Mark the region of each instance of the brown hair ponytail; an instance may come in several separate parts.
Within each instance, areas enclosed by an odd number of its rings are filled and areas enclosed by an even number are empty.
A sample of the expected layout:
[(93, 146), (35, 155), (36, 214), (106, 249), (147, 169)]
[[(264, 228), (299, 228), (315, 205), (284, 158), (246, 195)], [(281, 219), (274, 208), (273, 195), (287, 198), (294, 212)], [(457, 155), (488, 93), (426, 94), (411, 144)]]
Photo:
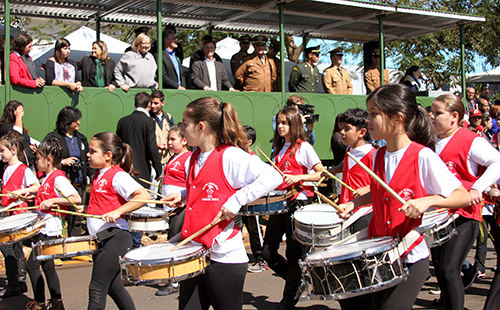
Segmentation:
[(141, 173), (133, 167), (133, 151), (129, 144), (123, 143), (119, 136), (114, 133), (108, 132), (102, 132), (97, 134), (92, 138), (99, 141), (99, 147), (104, 154), (108, 152), (112, 152), (112, 165), (120, 165), (121, 168), (128, 173), (133, 176), (137, 176)]
[(188, 104), (185, 110), (186, 115), (194, 121), (195, 123), (204, 122), (208, 125), (209, 130), (213, 132), (218, 140), (217, 142), (226, 144), (240, 148), (247, 152), (249, 152), (248, 142), (246, 134), (242, 127), (237, 114), (232, 105), (226, 102), (220, 102), (216, 99), (212, 97), (206, 97), (195, 100)]

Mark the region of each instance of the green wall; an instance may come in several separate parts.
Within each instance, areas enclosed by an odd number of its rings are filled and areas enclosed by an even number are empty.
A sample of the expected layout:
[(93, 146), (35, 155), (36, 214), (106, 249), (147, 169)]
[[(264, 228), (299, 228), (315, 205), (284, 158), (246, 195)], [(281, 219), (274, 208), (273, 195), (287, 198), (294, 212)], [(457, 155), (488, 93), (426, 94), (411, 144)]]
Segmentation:
[[(57, 115), (64, 106), (71, 105), (79, 108), (82, 112), (83, 116), (81, 120), (80, 131), (89, 138), (96, 133), (103, 131), (110, 131), (115, 132), (117, 123), (120, 118), (133, 112), (134, 108), (134, 95), (141, 91), (152, 92), (146, 89), (132, 89), (127, 93), (118, 88), (112, 93), (103, 88), (85, 88), (82, 93), (72, 93), (66, 88), (51, 86), (33, 90), (14, 86), (12, 93), (12, 100), (17, 100), (23, 103), (25, 108), (24, 126), (29, 130), (29, 135), (38, 140), (42, 140), (47, 133), (54, 130)], [(212, 96), (234, 105), (243, 125), (252, 125), (257, 131), (257, 142), (253, 144), (269, 154), (271, 147), (269, 141), (272, 137), (272, 117), (281, 109), (284, 104), (281, 99), (281, 93), (217, 92), (209, 92), (194, 90), (164, 90), (166, 104), (163, 110), (172, 114), (176, 122), (181, 121), (184, 107), (190, 102), (198, 98)], [(350, 108), (358, 107), (366, 109), (366, 96), (356, 95), (299, 94), (305, 98), (308, 104), (315, 105), (315, 113), (320, 114), (319, 122), (315, 124), (316, 140), (314, 148), (322, 160), (332, 159), (332, 155), (329, 149), (331, 135), (336, 115)], [(2, 109), (5, 105), (5, 86), (0, 86), (0, 102)], [(418, 97), (419, 102), (425, 106), (430, 105), (433, 98)]]

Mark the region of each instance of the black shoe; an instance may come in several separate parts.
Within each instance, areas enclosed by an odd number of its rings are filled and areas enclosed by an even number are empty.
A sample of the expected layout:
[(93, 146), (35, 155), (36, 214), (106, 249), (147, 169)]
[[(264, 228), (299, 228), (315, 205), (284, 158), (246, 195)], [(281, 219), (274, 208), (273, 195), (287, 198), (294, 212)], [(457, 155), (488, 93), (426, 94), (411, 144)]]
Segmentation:
[(19, 286), (16, 287), (12, 285), (7, 285), (4, 289), (0, 290), (0, 298), (6, 298), (21, 295), (22, 293), (20, 288), (19, 287)]
[(470, 288), (473, 284), (477, 276), (477, 268), (473, 266), (471, 266), (471, 267), (464, 271), (463, 270), (464, 275), (462, 276), (462, 280), (464, 288), (464, 290), (466, 290)]
[(440, 297), (439, 299), (435, 299), (432, 301), (432, 305), (438, 307), (442, 307), (444, 304), (443, 300)]
[(28, 288), (25, 282), (18, 282), (19, 284), (19, 288), (20, 286), (21, 293), (26, 293), (28, 290)]
[(158, 290), (155, 294), (157, 296), (165, 296), (170, 295), (170, 294), (179, 292), (179, 285), (177, 284), (178, 285), (167, 284)]

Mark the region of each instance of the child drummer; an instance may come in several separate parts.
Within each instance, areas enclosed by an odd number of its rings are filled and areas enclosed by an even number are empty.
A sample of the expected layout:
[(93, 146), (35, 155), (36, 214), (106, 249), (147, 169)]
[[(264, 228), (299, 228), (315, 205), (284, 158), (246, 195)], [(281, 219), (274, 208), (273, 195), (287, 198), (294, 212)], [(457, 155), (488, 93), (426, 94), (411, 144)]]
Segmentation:
[(214, 309), (242, 309), (243, 301), (243, 289), (247, 268), (248, 257), (244, 246), (240, 229), (233, 220), (242, 206), (268, 193), (283, 182), (279, 173), (264, 163), (256, 156), (251, 156), (248, 152), (248, 142), (237, 115), (231, 104), (208, 97), (195, 100), (186, 107), (183, 114), (183, 128), (188, 145), (199, 148), (192, 154), (189, 163), (186, 191), (168, 196), (166, 200), (177, 206), (183, 200), (187, 200), (186, 204), (185, 218), (181, 234), (184, 240), (209, 224), (221, 219), (222, 221), (193, 239), (193, 243), (202, 244), (211, 249), (211, 263), (203, 275), (182, 281), (180, 286), (179, 309), (208, 309), (211, 304)]
[[(417, 104), (414, 92), (407, 86), (400, 84), (388, 84), (378, 88), (367, 98), (368, 114), (367, 122), (370, 134), (374, 140), (385, 139), (388, 145), (379, 149), (374, 156), (373, 171), (397, 193), (404, 197), (407, 202), (403, 205), (386, 191), (379, 183), (372, 181), (370, 187), (370, 193), (356, 198), (352, 201), (341, 205), (345, 210), (341, 216), (348, 217), (351, 211), (362, 205), (373, 203), (373, 214), (368, 229), (368, 238), (388, 236), (403, 238), (421, 223), (421, 216), (429, 207), (446, 208), (461, 208), (471, 203), (468, 193), (458, 180), (453, 176), (446, 166), (432, 150), (435, 143), (435, 137), (431, 127), (430, 120), (425, 109)], [(429, 251), (423, 236), (419, 236), (402, 255), (409, 269), (408, 279), (395, 286), (372, 294), (373, 309), (411, 310), (414, 303), (427, 276), (429, 264)]]

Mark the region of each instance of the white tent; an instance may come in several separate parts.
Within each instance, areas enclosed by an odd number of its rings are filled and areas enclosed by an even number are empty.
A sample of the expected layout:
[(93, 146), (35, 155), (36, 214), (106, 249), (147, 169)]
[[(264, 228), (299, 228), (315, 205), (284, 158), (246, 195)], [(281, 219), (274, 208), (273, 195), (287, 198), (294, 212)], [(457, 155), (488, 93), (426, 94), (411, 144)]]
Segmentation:
[(485, 72), (474, 74), (470, 74), (466, 75), (466, 82), (469, 83), (500, 83), (500, 67), (498, 67), (491, 70)]
[[(70, 59), (77, 61), (81, 60), (85, 56), (91, 54), (92, 47), (92, 43), (96, 41), (96, 31), (82, 25), (82, 27), (64, 37), (71, 43), (71, 50)], [(117, 63), (125, 51), (125, 49), (131, 45), (101, 33), (100, 36), (100, 40), (106, 43), (110, 57)], [(41, 68), (42, 64), (45, 64), (48, 58), (53, 57), (54, 46), (55, 42), (49, 46), (39, 51), (33, 51), (31, 55), (35, 63), (37, 70), (37, 76), (45, 76), (44, 72)]]

